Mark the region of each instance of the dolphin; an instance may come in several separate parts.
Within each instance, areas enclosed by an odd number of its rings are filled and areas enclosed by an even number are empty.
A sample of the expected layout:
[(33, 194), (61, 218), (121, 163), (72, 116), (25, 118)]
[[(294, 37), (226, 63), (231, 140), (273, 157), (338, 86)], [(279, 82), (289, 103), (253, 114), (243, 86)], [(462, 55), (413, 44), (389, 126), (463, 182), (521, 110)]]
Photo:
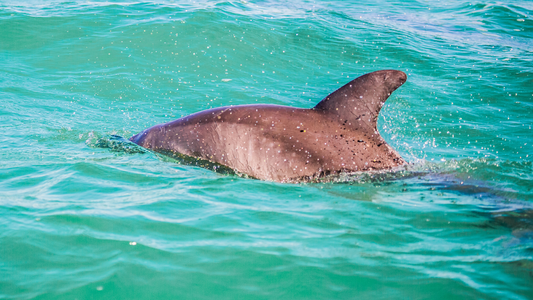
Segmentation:
[(280, 182), (298, 182), (315, 180), (321, 177), (347, 172), (386, 170), (405, 164), (405, 160), (383, 140), (377, 129), (377, 121), (380, 110), (389, 96), (406, 81), (407, 76), (404, 72), (393, 70), (382, 70), (363, 75), (351, 81), (326, 97), (315, 106), (309, 109), (265, 104), (229, 106), (210, 109), (192, 114), (170, 122), (153, 126), (130, 138), (131, 141), (145, 148), (167, 155), (179, 157), (184, 156), (224, 166), (257, 179)]

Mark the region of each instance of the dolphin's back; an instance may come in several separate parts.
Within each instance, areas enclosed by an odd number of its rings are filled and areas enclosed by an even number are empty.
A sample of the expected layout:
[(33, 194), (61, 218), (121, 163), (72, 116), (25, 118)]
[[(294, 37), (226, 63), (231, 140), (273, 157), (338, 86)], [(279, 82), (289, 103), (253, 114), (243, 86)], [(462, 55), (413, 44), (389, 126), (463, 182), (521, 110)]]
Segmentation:
[(154, 126), (131, 138), (133, 142), (155, 151), (177, 153), (207, 160), (227, 166), (237, 171), (259, 179), (278, 181), (295, 181), (313, 178), (342, 171), (364, 171), (391, 168), (404, 163), (403, 159), (385, 143), (375, 128), (375, 120), (384, 101), (394, 89), (375, 88), (371, 90), (367, 85), (371, 82), (377, 83), (381, 80), (388, 84), (387, 76), (379, 80), (380, 73), (377, 78), (369, 77), (352, 81), (327, 97), (313, 108), (308, 109), (271, 105), (249, 105), (215, 108), (190, 115), (168, 123)]

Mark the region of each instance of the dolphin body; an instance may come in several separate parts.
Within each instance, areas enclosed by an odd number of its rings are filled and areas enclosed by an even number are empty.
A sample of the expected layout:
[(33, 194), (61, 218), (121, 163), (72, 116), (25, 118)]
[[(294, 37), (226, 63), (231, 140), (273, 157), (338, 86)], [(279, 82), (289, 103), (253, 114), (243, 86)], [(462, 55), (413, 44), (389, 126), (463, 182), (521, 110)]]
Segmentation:
[(353, 80), (326, 97), (314, 107), (309, 109), (264, 104), (221, 107), (198, 112), (164, 124), (155, 125), (130, 138), (132, 142), (156, 152), (180, 157), (184, 155), (192, 158), (226, 166), (236, 171), (258, 179), (282, 182), (294, 182), (314, 180), (320, 177), (343, 172), (386, 170), (406, 163), (404, 159), (384, 141), (377, 130), (377, 119), (382, 106), (389, 96), (406, 81), (407, 77), (404, 72), (393, 70), (383, 70), (366, 74)]

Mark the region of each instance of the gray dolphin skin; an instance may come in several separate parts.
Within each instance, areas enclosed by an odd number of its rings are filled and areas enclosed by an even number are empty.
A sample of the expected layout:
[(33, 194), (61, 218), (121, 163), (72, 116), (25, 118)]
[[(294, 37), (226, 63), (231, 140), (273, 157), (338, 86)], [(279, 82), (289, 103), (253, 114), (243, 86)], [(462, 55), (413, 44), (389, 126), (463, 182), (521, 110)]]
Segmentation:
[(166, 155), (185, 156), (226, 166), (236, 171), (258, 179), (280, 182), (297, 182), (314, 180), (327, 175), (344, 172), (386, 170), (406, 163), (404, 159), (383, 140), (376, 127), (379, 113), (384, 103), (391, 94), (406, 81), (407, 77), (404, 72), (393, 70), (383, 70), (366, 74), (353, 80), (329, 95), (312, 108), (308, 109), (274, 105), (244, 105), (215, 108), (195, 113), (167, 123), (153, 126), (130, 138), (131, 141), (141, 146)]

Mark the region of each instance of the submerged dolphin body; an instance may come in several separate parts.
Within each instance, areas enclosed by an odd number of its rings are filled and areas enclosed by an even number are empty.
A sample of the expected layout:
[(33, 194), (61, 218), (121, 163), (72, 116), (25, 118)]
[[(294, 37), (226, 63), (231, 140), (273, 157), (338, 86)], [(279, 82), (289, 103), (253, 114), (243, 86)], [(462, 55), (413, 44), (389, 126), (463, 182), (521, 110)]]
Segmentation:
[(379, 112), (384, 103), (391, 94), (406, 81), (407, 77), (404, 72), (392, 70), (381, 70), (364, 75), (353, 80), (326, 97), (314, 107), (309, 109), (272, 105), (248, 105), (214, 108), (189, 115), (168, 123), (156, 125), (130, 138), (134, 143), (157, 152), (173, 155), (184, 155), (220, 164), (258, 179), (285, 182), (304, 181), (341, 172), (366, 171), (388, 169), (404, 164), (404, 159), (385, 142), (378, 132), (376, 127)]

